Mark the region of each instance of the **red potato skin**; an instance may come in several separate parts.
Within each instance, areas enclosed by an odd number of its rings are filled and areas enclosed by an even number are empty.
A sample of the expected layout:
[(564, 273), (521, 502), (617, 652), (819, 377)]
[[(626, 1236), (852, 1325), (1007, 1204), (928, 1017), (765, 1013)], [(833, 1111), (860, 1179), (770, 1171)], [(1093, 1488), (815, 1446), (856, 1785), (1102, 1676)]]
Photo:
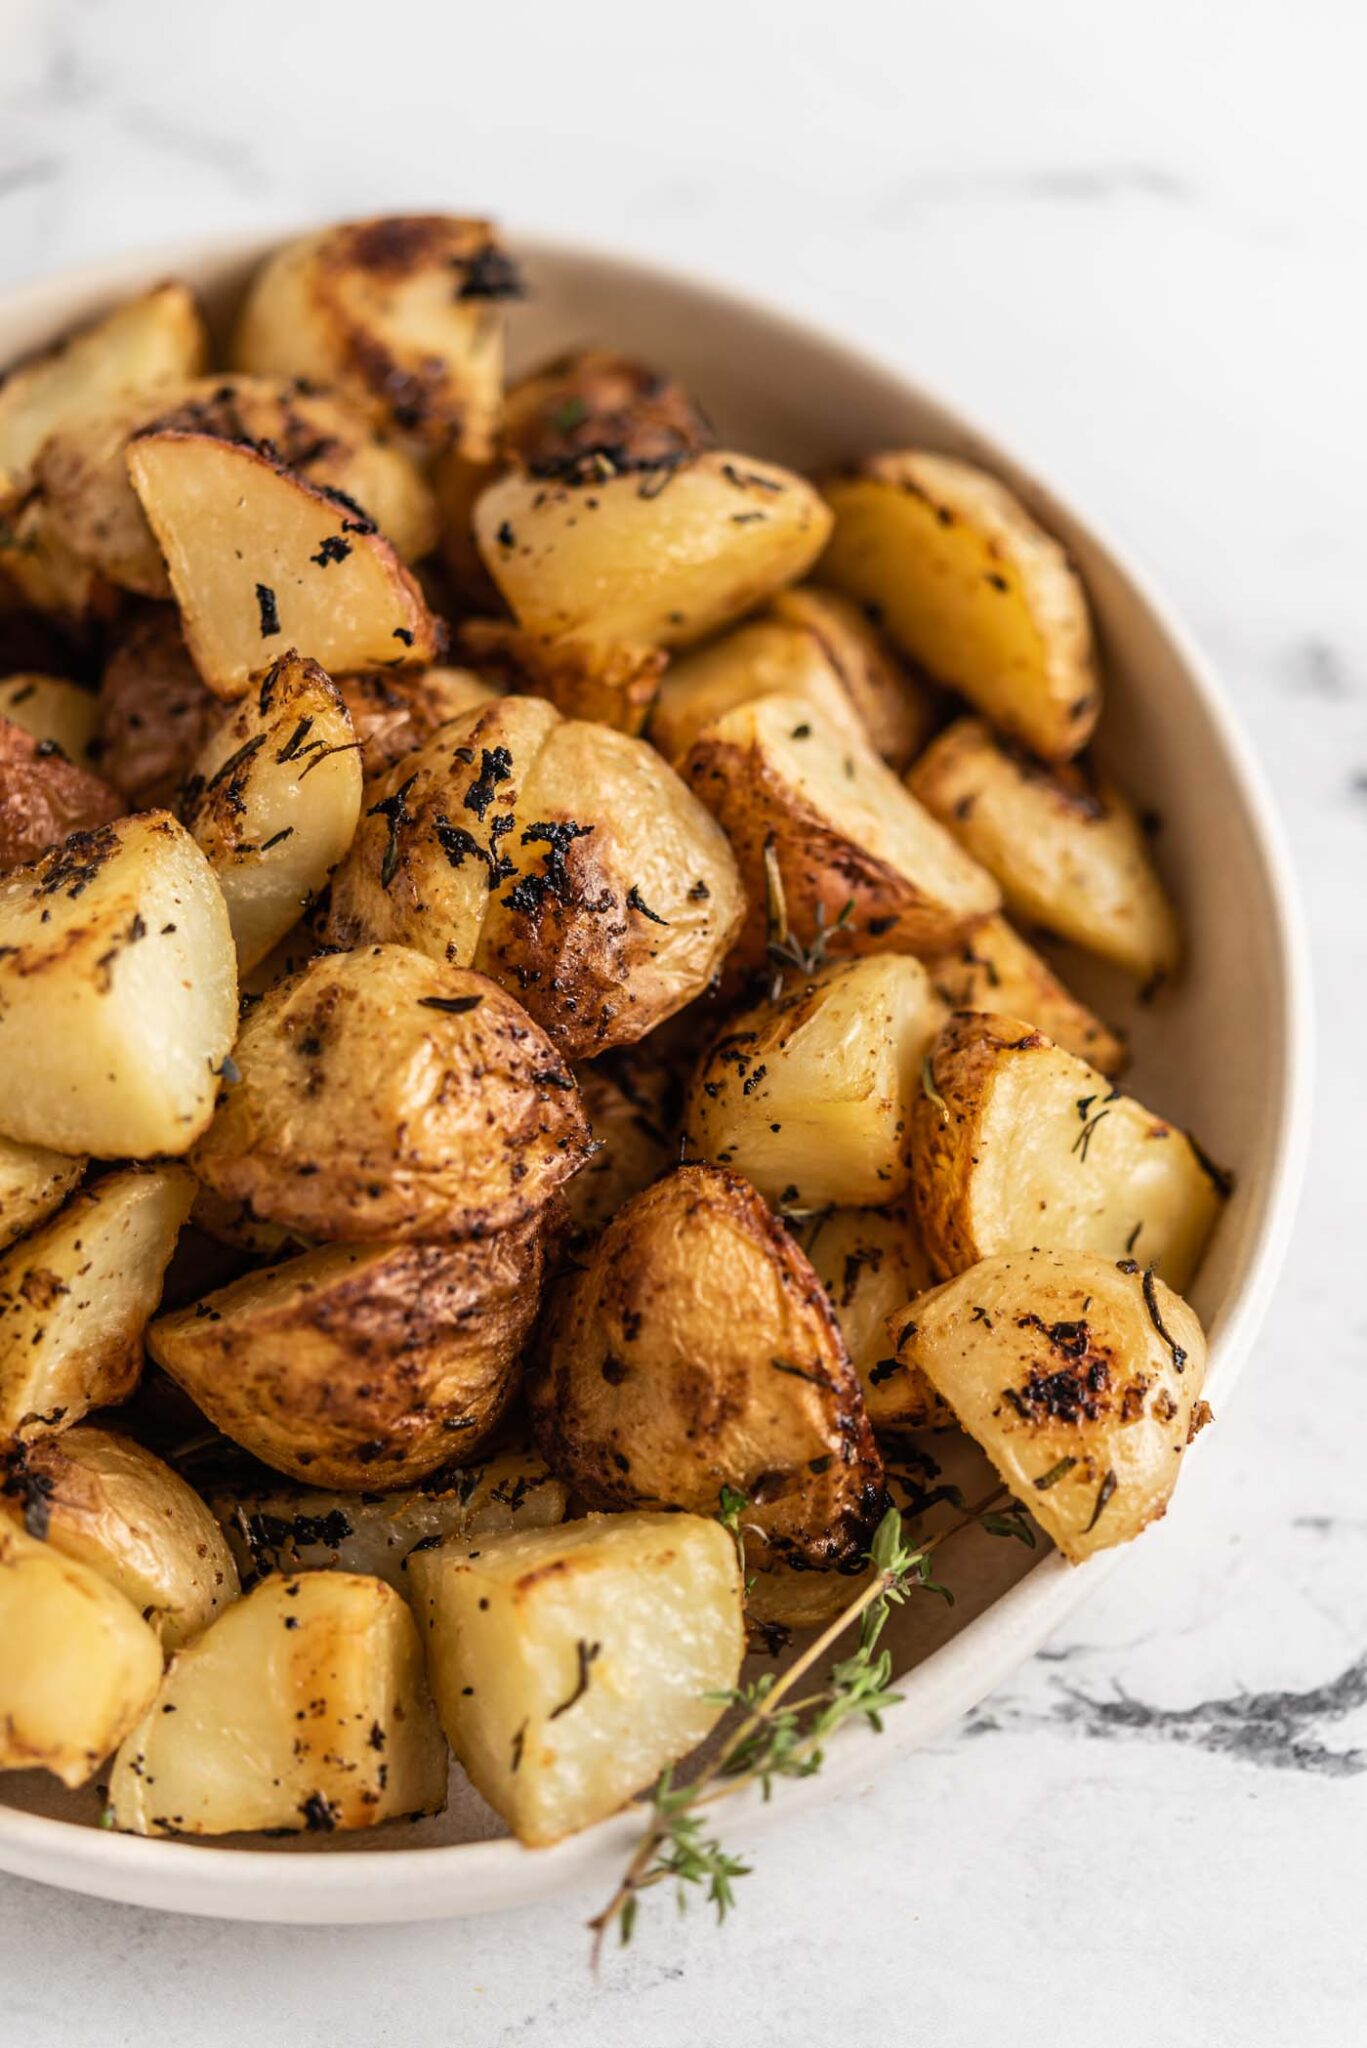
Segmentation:
[(124, 814), (126, 807), (120, 795), (97, 777), (72, 763), (54, 742), (39, 740), (9, 719), (0, 719), (0, 869), (6, 870), (33, 861), (74, 832), (93, 830)]

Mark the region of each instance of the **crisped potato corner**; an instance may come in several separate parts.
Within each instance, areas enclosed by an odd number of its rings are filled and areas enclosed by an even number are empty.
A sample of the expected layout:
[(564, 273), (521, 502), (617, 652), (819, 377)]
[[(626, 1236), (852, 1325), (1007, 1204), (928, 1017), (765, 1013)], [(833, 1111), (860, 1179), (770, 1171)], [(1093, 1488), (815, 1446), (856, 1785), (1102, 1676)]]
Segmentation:
[(1130, 1056), (1124, 1038), (1106, 1025), (1066, 988), (1045, 960), (1001, 917), (991, 917), (978, 926), (962, 946), (927, 963), (935, 991), (947, 1008), (990, 1011), (1024, 1019), (1067, 1051), (1086, 1061), (1110, 1078), (1124, 1070)]

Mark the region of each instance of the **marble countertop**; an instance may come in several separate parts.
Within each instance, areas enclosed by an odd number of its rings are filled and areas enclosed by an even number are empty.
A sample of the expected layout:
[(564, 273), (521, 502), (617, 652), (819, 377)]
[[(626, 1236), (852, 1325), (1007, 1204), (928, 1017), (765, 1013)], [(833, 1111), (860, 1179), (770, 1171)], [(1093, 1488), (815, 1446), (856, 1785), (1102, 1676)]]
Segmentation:
[(1363, 1205), (1350, 1170), (1367, 1131), (1358, 1001), (1367, 996), (1367, 578), (1362, 573), (1367, 268), (1366, 13), (1351, 0), (1150, 0), (1141, 10), (1070, 0), (958, 3), (696, 0), (678, 21), (640, 4), (457, 6), (244, 0), (213, 10), (153, 0), (10, 0), (0, 12), (0, 281), (174, 234), (405, 205), (452, 205), (697, 266), (868, 341), (998, 429), (1147, 564), (1212, 654), (1271, 775), (1300, 866), (1318, 974), (1320, 1099), (1306, 1198), (1282, 1290), (1219, 1440), (1191, 1469), (1177, 1506), (1040, 1655), (960, 1728), (850, 1800), (804, 1814), (762, 1841), (733, 1921), (647, 1913), (634, 1948), (590, 1979), (578, 1902), (450, 1927), (280, 1930), (165, 1919), (0, 1878), (0, 2041), (343, 2048), (413, 2042), (656, 2048), (762, 2038), (1042, 2042), (1316, 2044), (1360, 2038), (1367, 2018), (1367, 1490), (1367, 1319), (1361, 1288)]

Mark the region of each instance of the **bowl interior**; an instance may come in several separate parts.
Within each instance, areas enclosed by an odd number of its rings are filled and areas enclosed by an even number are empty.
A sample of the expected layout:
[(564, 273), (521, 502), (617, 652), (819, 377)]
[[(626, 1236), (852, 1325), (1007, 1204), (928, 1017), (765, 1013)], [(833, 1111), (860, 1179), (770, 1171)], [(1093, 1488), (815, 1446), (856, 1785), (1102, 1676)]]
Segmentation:
[[(1190, 1296), (1211, 1335), (1213, 1397), (1227, 1389), (1262, 1312), (1292, 1215), (1303, 1139), (1305, 969), (1277, 831), (1242, 741), (1198, 659), (1159, 607), (1095, 534), (1000, 448), (891, 370), (780, 316), (684, 279), (604, 255), (523, 242), (531, 296), (511, 314), (511, 369), (593, 340), (667, 365), (699, 394), (727, 444), (815, 472), (875, 448), (918, 443), (977, 460), (1004, 477), (1070, 549), (1089, 590), (1101, 637), (1108, 691), (1099, 748), (1140, 799), (1161, 813), (1157, 857), (1183, 910), (1189, 962), (1179, 984), (1145, 1009), (1123, 982), (1080, 956), (1059, 957), (1064, 977), (1133, 1038), (1136, 1059), (1126, 1087), (1196, 1133), (1211, 1156), (1235, 1170), (1236, 1190)], [(384, 1919), (476, 1911), (566, 1886), (619, 1855), (624, 1822), (535, 1857), (518, 1850), (456, 1772), (449, 1812), (410, 1830), (260, 1845), (249, 1838), (213, 1846), (116, 1838), (95, 1829), (95, 1794), (68, 1795), (38, 1773), (0, 1777), (0, 1865), (97, 1893), (185, 1910), (297, 1919)], [(899, 1612), (890, 1639), (905, 1701), (890, 1720), (877, 1760), (925, 1739), (990, 1689), (1095, 1581), (1104, 1559), (1078, 1571), (1012, 1543), (969, 1534), (944, 1561), (957, 1604), (915, 1600)], [(221, 331), (266, 241), (166, 250), (26, 287), (0, 306), (0, 362), (10, 360), (130, 289), (174, 273), (200, 288)], [(851, 1731), (819, 1779), (786, 1789), (769, 1813), (828, 1792), (872, 1767), (866, 1740)], [(960, 1449), (961, 1479), (974, 1487), (972, 1460)]]

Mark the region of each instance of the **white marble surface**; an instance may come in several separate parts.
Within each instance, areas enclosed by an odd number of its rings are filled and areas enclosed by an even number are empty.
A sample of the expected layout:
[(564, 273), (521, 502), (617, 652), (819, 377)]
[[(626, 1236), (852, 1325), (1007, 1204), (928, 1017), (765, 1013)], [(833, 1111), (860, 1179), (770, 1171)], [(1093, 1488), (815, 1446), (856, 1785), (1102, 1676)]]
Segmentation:
[(648, 1913), (633, 1951), (590, 1980), (577, 1903), (447, 1928), (280, 1931), (168, 1920), (0, 1879), (0, 2042), (225, 2044), (324, 2048), (413, 2042), (656, 2048), (760, 2039), (1133, 2044), (1317, 2044), (1361, 2039), (1367, 2019), (1367, 1493), (1367, 1322), (1362, 1285), (1364, 1089), (1357, 1004), (1367, 993), (1367, 596), (1363, 325), (1367, 310), (1367, 19), (1359, 0), (1035, 0), (1035, 4), (696, 0), (673, 16), (651, 5), (241, 0), (215, 9), (175, 0), (6, 0), (0, 11), (0, 280), (173, 233), (401, 204), (454, 204), (699, 266), (869, 340), (999, 428), (1148, 563), (1217, 659), (1276, 784), (1304, 880), (1318, 973), (1321, 1073), (1310, 1184), (1282, 1293), (1215, 1452), (1194, 1462), (1177, 1507), (1058, 1638), (963, 1729), (878, 1779), (866, 1796), (798, 1819), (765, 1841), (733, 1923)]

